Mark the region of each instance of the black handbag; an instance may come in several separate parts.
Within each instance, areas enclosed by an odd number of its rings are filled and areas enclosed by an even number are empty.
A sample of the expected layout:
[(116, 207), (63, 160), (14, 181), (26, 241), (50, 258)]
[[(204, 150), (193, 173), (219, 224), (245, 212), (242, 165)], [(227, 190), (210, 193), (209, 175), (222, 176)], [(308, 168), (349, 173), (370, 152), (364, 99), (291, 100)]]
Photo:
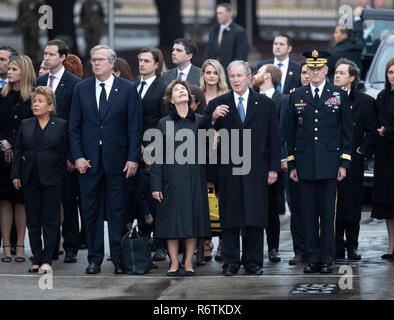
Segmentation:
[(133, 274), (143, 274), (147, 273), (150, 269), (152, 265), (151, 254), (151, 250), (148, 236), (142, 236), (138, 228), (138, 225), (135, 225), (123, 238), (121, 244), (121, 249), (124, 272), (130, 275)]

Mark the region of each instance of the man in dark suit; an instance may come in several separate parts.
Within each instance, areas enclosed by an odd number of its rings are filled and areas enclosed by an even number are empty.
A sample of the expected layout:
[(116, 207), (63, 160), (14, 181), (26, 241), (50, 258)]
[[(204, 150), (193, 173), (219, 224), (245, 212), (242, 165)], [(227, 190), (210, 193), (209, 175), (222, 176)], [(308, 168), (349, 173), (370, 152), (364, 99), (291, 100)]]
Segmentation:
[(140, 77), (135, 83), (138, 92), (142, 102), (142, 125), (143, 133), (150, 128), (156, 128), (159, 120), (163, 117), (168, 114), (168, 111), (164, 104), (163, 99), (166, 87), (161, 79), (161, 77), (163, 66), (163, 56), (161, 50), (156, 48), (144, 48), (140, 50), (138, 57)]
[(135, 86), (130, 81), (113, 76), (113, 69), (117, 54), (110, 48), (104, 45), (99, 45), (91, 49), (91, 57), (92, 69), (95, 76), (77, 84), (74, 90), (70, 118), (70, 142), (72, 155), (75, 162), (75, 167), (80, 173), (79, 177), (83, 216), (86, 224), (89, 265), (86, 270), (86, 274), (95, 274), (100, 272), (104, 254), (104, 220), (102, 208), (105, 204), (108, 223), (111, 260), (115, 267), (115, 274), (123, 273), (121, 255), (121, 242), (126, 201), (126, 179), (134, 175), (137, 169), (141, 151), (141, 103)]
[(204, 56), (204, 61), (211, 58), (216, 59), (222, 64), (225, 70), (231, 61), (238, 60), (248, 61), (249, 46), (247, 33), (244, 28), (243, 28), (232, 20), (232, 9), (230, 4), (226, 3), (219, 3), (216, 8), (216, 16), (218, 24), (210, 31), (208, 44), (207, 44)]
[[(279, 215), (281, 210), (286, 210), (282, 206), (284, 207), (284, 194), (283, 175), (279, 170), (277, 181), (268, 187), (269, 208), (268, 213), (268, 221), (266, 231), (268, 247), (268, 255), (271, 262), (280, 262), (281, 260), (279, 253), (280, 223)], [(268, 64), (261, 67), (253, 78), (253, 87), (256, 88), (259, 93), (268, 97), (274, 102), (277, 115), (278, 125), (279, 126), (282, 102), (282, 95), (275, 89), (281, 81), (281, 72), (278, 68), (271, 64)], [(284, 150), (281, 149), (281, 159), (286, 157)]]
[[(145, 48), (140, 50), (138, 57), (140, 77), (135, 83), (138, 92), (142, 101), (142, 129), (144, 134), (147, 129), (156, 128), (159, 120), (168, 114), (168, 110), (164, 104), (163, 98), (166, 88), (161, 78), (163, 66), (163, 56), (161, 50), (156, 48)], [(159, 240), (155, 239), (156, 251), (152, 259), (154, 261), (160, 261), (165, 260), (167, 256), (166, 243)], [(148, 143), (143, 141), (143, 145), (145, 148)]]
[(197, 48), (195, 44), (192, 40), (185, 38), (179, 38), (174, 41), (172, 52), (172, 61), (176, 66), (176, 67), (167, 71), (163, 75), (162, 80), (166, 87), (170, 84), (170, 82), (176, 79), (180, 79), (189, 83), (193, 85), (200, 86), (200, 77), (201, 69), (193, 65), (192, 62), (197, 53)]
[(336, 26), (333, 36), (335, 41), (335, 46), (329, 49), (331, 56), (327, 58), (329, 59), (327, 64), (329, 68), (328, 77), (333, 82), (335, 71), (335, 66), (337, 61), (341, 58), (345, 58), (355, 62), (357, 66), (361, 69), (361, 54), (364, 46), (363, 31), (361, 17), (363, 10), (360, 6), (354, 12), (353, 29), (346, 29), (340, 26)]
[(276, 90), (283, 94), (289, 94), (290, 89), (300, 87), (300, 64), (290, 59), (289, 56), (292, 50), (292, 41), (290, 37), (282, 34), (275, 37), (273, 43), (273, 49), (274, 59), (270, 59), (262, 61), (258, 64), (257, 69), (266, 64), (273, 64), (281, 70), (282, 74), (281, 83), (277, 86)]
[[(345, 249), (347, 250), (347, 260), (360, 260), (361, 256), (357, 251), (362, 207), (363, 193), (364, 161), (364, 157), (371, 157), (374, 152), (374, 146), (376, 142), (377, 134), (377, 124), (375, 112), (375, 100), (371, 97), (356, 90), (357, 85), (360, 79), (360, 70), (354, 62), (347, 59), (341, 59), (337, 61), (334, 84), (338, 86), (345, 87), (348, 91), (351, 106), (354, 132), (354, 139), (351, 163), (345, 179), (338, 183), (338, 200), (337, 205), (335, 242), (336, 254), (336, 259), (345, 259)], [(346, 242), (344, 238), (346, 232)]]
[[(48, 86), (52, 88), (55, 93), (57, 110), (57, 117), (69, 122), (71, 104), (73, 91), (75, 86), (81, 79), (67, 71), (63, 65), (69, 51), (68, 46), (61, 40), (55, 39), (48, 42), (44, 49), (44, 66), (49, 69), (49, 73), (37, 79), (37, 86)], [(68, 169), (63, 181), (62, 192), (62, 201), (64, 216), (64, 220), (62, 226), (62, 232), (64, 239), (65, 258), (64, 263), (75, 263), (79, 245), (78, 197), (79, 189), (77, 173), (72, 163), (68, 160), (67, 165)], [(58, 250), (56, 248), (55, 253), (56, 258)]]
[[(239, 235), (242, 227), (245, 243), (242, 262), (248, 274), (262, 275), (263, 261), (263, 228), (267, 226), (268, 207), (267, 185), (273, 184), (277, 178), (277, 173), (280, 169), (280, 150), (278, 121), (275, 106), (272, 100), (262, 95), (255, 93), (247, 87), (252, 78), (249, 63), (242, 61), (233, 61), (228, 68), (229, 78), (232, 90), (225, 94), (210, 101), (206, 114), (211, 114), (215, 112), (225, 116), (214, 121), (214, 128), (222, 135), (229, 134), (229, 144), (223, 144), (224, 139), (222, 137), (220, 148), (238, 145), (244, 156), (244, 161), (242, 169), (232, 158), (228, 165), (224, 163), (218, 166), (218, 172), (220, 188), (219, 208), (223, 241), (222, 245), (223, 271), (224, 275), (231, 276), (237, 273), (241, 265)], [(232, 134), (230, 135), (230, 130), (236, 130), (240, 133), (238, 139)]]
[(304, 269), (304, 273), (332, 273), (332, 265), (334, 260), (335, 248), (334, 225), (337, 182), (344, 179), (351, 160), (353, 136), (351, 113), (348, 95), (344, 90), (325, 81), (328, 70), (327, 63), (328, 52), (313, 50), (304, 53), (311, 84), (291, 91), (288, 139), (288, 166), (290, 173), (290, 179), (300, 183), (300, 200), (305, 237), (305, 257), (307, 265)]

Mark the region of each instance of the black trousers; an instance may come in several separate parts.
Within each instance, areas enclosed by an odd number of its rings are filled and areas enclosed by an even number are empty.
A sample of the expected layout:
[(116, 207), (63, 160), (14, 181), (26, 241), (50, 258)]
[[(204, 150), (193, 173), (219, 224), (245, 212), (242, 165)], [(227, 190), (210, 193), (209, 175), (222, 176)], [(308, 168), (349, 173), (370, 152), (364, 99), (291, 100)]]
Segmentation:
[[(268, 218), (266, 230), (267, 242), (268, 246), (268, 250), (277, 249), (279, 248), (280, 228), (280, 222), (279, 213), (280, 207), (279, 202), (280, 194), (284, 195), (283, 190), (283, 179), (281, 174), (278, 174), (278, 180), (273, 184), (268, 187)], [(283, 205), (284, 203), (284, 196), (283, 198)]]
[(105, 212), (108, 223), (109, 240), (111, 260), (116, 267), (121, 266), (121, 242), (124, 229), (124, 213), (126, 209), (126, 180), (124, 174), (114, 175), (109, 175), (105, 173), (102, 160), (102, 152), (100, 151), (98, 172), (94, 174), (80, 174), (79, 179), (82, 203), (83, 217), (85, 221), (87, 238), (88, 254), (88, 262), (101, 265), (104, 257), (104, 214)]
[[(258, 228), (246, 226), (243, 229), (242, 239), (243, 243), (242, 262), (246, 267), (253, 262), (261, 267), (263, 266), (263, 243), (264, 239), (263, 234), (263, 228)], [(239, 268), (241, 264), (240, 255), (240, 228), (222, 229), (222, 244), (221, 253), (224, 263), (223, 268), (230, 264), (231, 264)]]
[(305, 253), (304, 232), (304, 227), (302, 221), (302, 214), (300, 204), (300, 189), (299, 182), (295, 182), (289, 178), (289, 185), (290, 203), (289, 207), (291, 212), (290, 227), (293, 243), (293, 250), (295, 254), (304, 257)]
[(312, 263), (333, 264), (335, 253), (334, 221), (335, 217), (335, 208), (337, 181), (333, 179), (329, 180), (316, 180), (312, 181), (302, 180), (299, 181), (300, 193), (300, 198), (302, 214), (302, 220), (304, 225), (305, 243), (305, 259), (308, 264)]
[[(57, 238), (60, 225), (60, 213), (61, 191), (61, 186), (47, 186), (43, 185), (38, 181), (29, 181), (23, 188), (26, 211), (26, 218), (30, 244), (33, 256), (33, 264), (40, 265), (45, 263), (50, 264), (52, 263), (53, 252), (58, 245)], [(43, 246), (41, 238), (42, 234), (44, 241), (44, 248)]]
[[(357, 250), (358, 246), (358, 240), (360, 228), (360, 221), (336, 221), (335, 238), (335, 246), (338, 253), (344, 254), (345, 248), (349, 251), (350, 250)], [(344, 238), (346, 233), (346, 241)]]

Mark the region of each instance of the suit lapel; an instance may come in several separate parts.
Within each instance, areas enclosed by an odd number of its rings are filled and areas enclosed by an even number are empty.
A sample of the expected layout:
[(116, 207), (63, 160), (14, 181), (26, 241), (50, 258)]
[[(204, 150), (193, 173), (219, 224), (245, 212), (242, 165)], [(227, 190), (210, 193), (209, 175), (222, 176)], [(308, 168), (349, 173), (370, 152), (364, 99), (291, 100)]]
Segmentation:
[(155, 79), (149, 87), (142, 100), (146, 99), (145, 98), (145, 97), (149, 97), (149, 94), (150, 96), (152, 92), (154, 92), (157, 86), (158, 82), (158, 78), (156, 77)]
[(109, 111), (119, 91), (119, 78), (115, 76), (114, 75), (114, 80), (109, 97), (107, 102), (107, 106), (103, 119), (105, 118)]
[(33, 120), (26, 122), (26, 127), (27, 125), (26, 131), (28, 134), (28, 139), (31, 139), (32, 144), (36, 150), (37, 148), (37, 146), (35, 142), (34, 135), (35, 127), (37, 120), (35, 117), (34, 118), (30, 118)]
[(63, 75), (59, 82), (59, 83), (55, 91), (57, 98), (63, 93), (67, 85), (67, 79), (68, 79), (67, 75), (67, 71), (65, 70)]
[(242, 126), (242, 122), (239, 115), (237, 107), (234, 100), (234, 93), (232, 90), (227, 94), (229, 95), (228, 97), (229, 113), (240, 126)]
[[(49, 121), (46, 126), (46, 127), (42, 141), (45, 142), (47, 142), (51, 139), (47, 139), (52, 136), (55, 129), (56, 123), (56, 122), (52, 115)], [(40, 148), (41, 149), (46, 145), (41, 143)]]
[(304, 90), (305, 94), (303, 96), (308, 104), (310, 104), (316, 107), (317, 107), (314, 102), (313, 97), (311, 90), (311, 89), (310, 85), (308, 85), (304, 87)]
[(247, 107), (246, 117), (244, 122), (244, 126), (246, 126), (248, 122), (250, 122), (257, 111), (258, 111), (259, 107), (258, 99), (252, 90), (249, 90), (249, 95)]

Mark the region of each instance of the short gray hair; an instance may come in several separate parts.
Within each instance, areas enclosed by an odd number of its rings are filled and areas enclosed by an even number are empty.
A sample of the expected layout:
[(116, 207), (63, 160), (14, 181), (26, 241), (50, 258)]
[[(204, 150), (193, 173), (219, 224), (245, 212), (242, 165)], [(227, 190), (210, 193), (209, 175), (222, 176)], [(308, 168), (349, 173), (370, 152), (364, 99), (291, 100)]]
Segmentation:
[(235, 60), (230, 63), (227, 68), (227, 73), (229, 74), (231, 68), (237, 66), (243, 66), (243, 67), (245, 71), (246, 76), (252, 75), (251, 74), (251, 68), (248, 62), (241, 60)]
[(97, 45), (91, 49), (90, 52), (90, 56), (92, 57), (93, 52), (99, 50), (104, 49), (108, 51), (108, 57), (110, 61), (114, 61), (114, 63), (117, 59), (117, 56), (114, 50), (108, 46), (106, 45)]

